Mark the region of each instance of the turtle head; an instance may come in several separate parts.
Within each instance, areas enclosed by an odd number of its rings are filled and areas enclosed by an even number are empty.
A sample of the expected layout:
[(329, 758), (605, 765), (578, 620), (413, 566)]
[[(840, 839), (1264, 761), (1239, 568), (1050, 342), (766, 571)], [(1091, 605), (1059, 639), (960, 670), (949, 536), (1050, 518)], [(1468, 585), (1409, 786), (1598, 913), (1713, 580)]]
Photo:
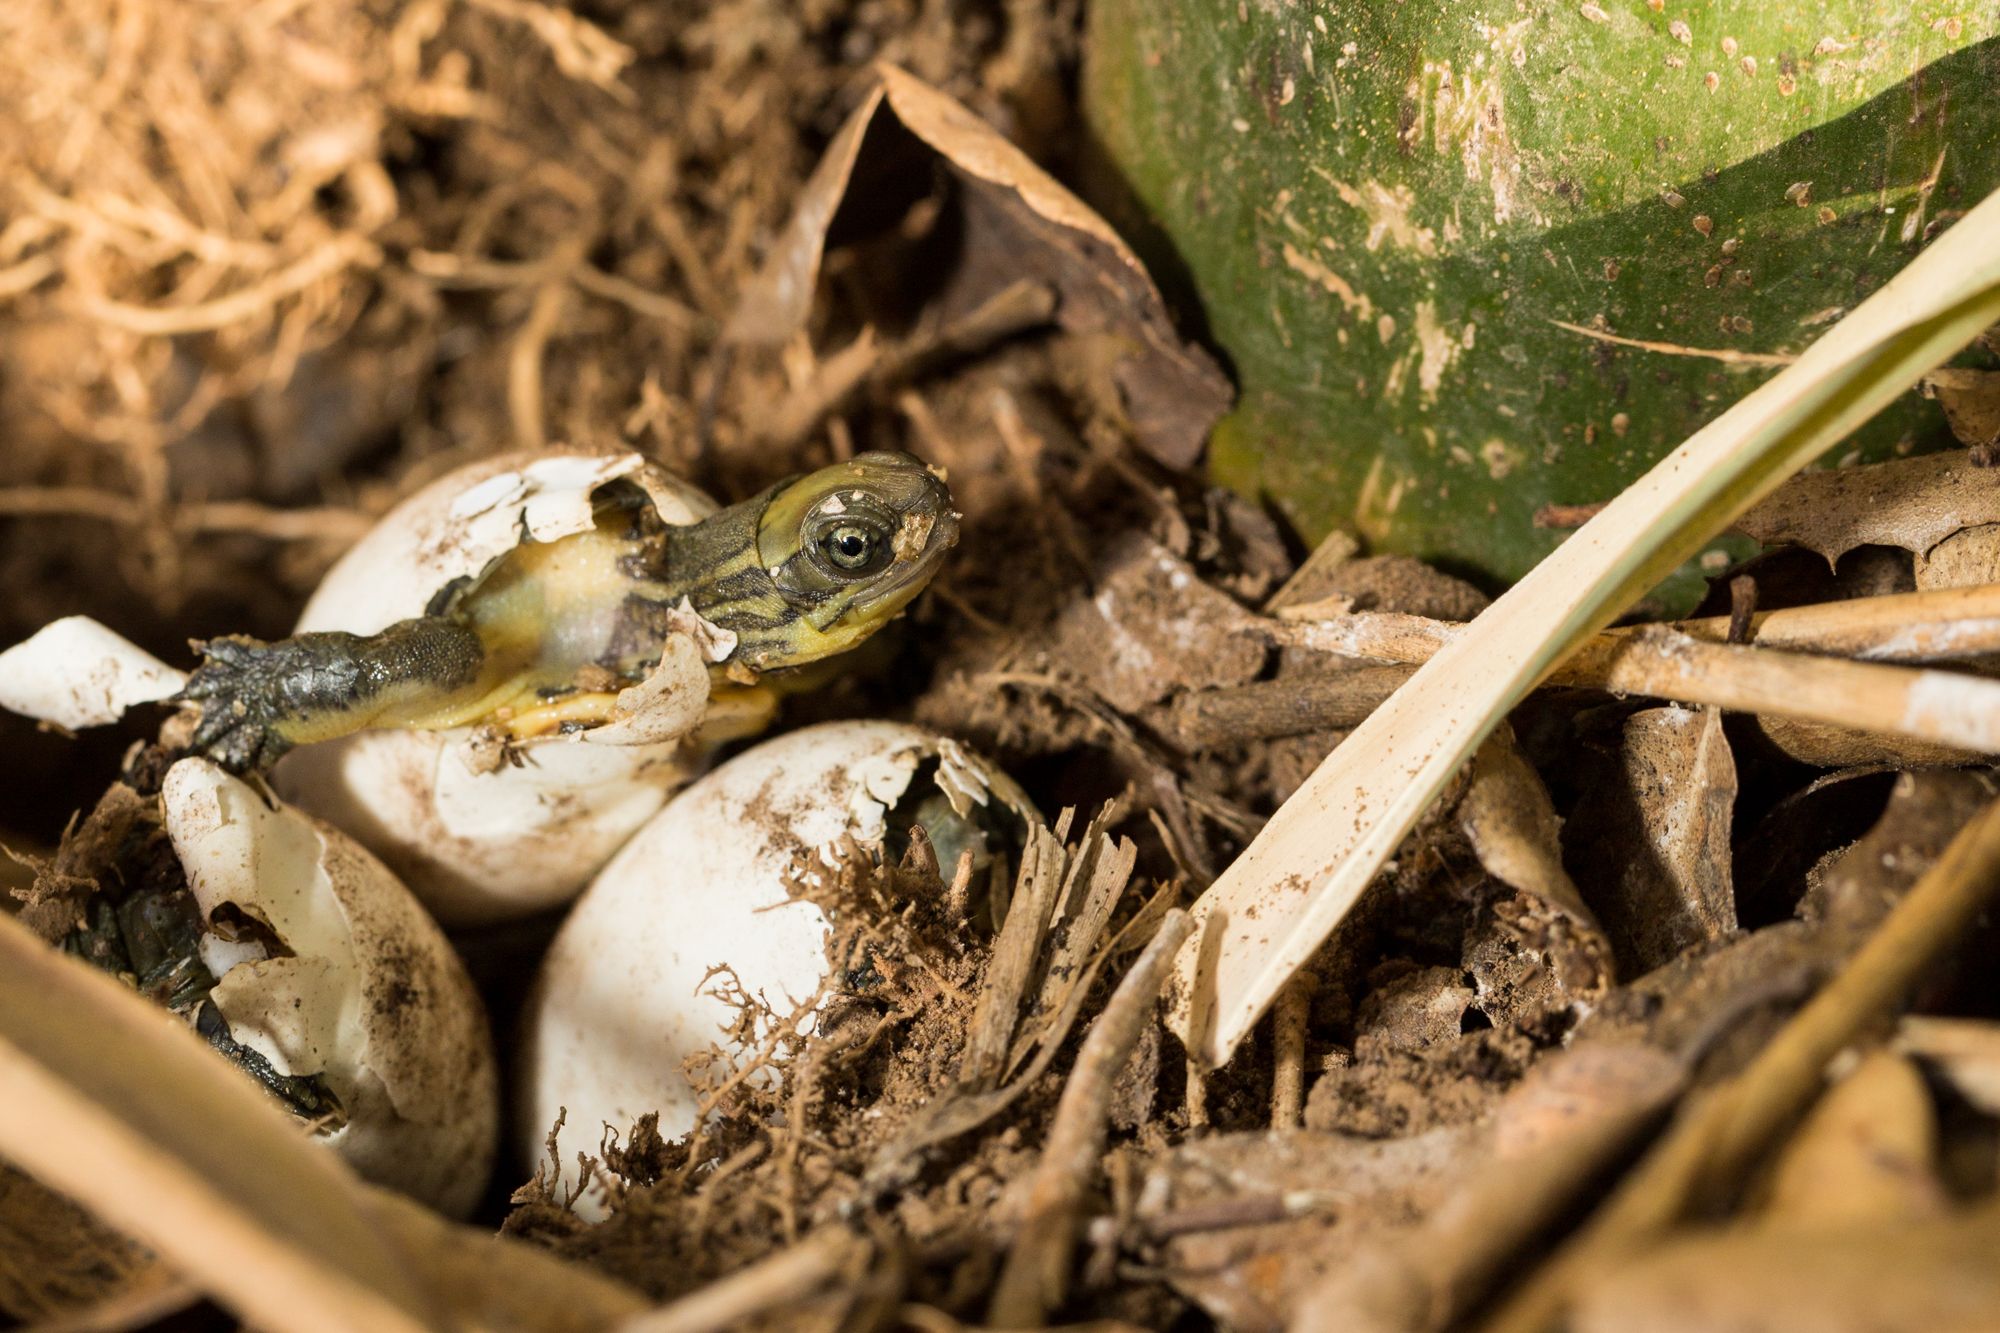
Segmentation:
[(902, 453), (871, 452), (780, 484), (758, 498), (754, 540), (757, 562), (771, 586), (747, 615), (731, 616), (727, 607), (711, 618), (739, 635), (736, 659), (759, 671), (801, 665), (850, 649), (894, 617), (928, 584), (957, 537), (958, 520), (945, 484), (920, 461)]

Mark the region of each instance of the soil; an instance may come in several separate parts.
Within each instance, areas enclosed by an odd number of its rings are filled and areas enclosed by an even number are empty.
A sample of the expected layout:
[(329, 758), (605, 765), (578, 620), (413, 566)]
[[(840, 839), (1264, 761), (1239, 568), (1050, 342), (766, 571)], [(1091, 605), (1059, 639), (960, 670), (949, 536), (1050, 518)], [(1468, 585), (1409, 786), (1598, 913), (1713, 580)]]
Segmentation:
[[(1399, 556), (1314, 562), (1262, 508), (1166, 463), (1116, 366), (1130, 331), (1032, 320), (971, 344), (922, 343), (993, 274), (1059, 286), (1112, 262), (1096, 252), (1047, 265), (1014, 214), (898, 139), (896, 187), (842, 206), (805, 323), (778, 347), (730, 343), (721, 333), (783, 236), (815, 165), (888, 60), (964, 104), (1060, 179), (1074, 175), (1078, 0), (970, 7), (905, 0), (720, 0), (710, 4), (326, 3), (269, 26), (178, 32), (171, 5), (82, 0), (10, 37), (0, 80), (95, 107), (65, 140), (28, 115), (1, 135), (0, 284), (0, 641), (84, 612), (180, 665), (186, 640), (227, 632), (282, 636), (326, 565), (402, 492), (469, 458), (556, 442), (641, 448), (726, 501), (864, 448), (908, 449), (945, 469), (965, 524), (948, 572), (841, 680), (786, 703), (781, 728), (833, 717), (913, 718), (960, 737), (1012, 772), (1086, 863), (1128, 839), (1134, 860), (1091, 939), (1029, 938), (1030, 960), (1074, 955), (1075, 1012), (1027, 1006), (1000, 1031), (1006, 1076), (971, 1077), (1001, 944), (948, 910), (947, 874), (920, 844), (898, 859), (853, 846), (826, 882), (797, 886), (836, 921), (825, 1004), (799, 1038), (754, 1057), (777, 1077), (751, 1080), (740, 1049), (691, 1072), (712, 1103), (696, 1135), (668, 1143), (650, 1122), (612, 1127), (592, 1170), (615, 1201), (605, 1222), (582, 1221), (547, 1170), (507, 1166), (480, 1221), (671, 1300), (832, 1227), (866, 1238), (866, 1261), (767, 1320), (769, 1327), (977, 1323), (988, 1315), (1084, 1045), (1154, 928), (1211, 882), (1347, 731), (1323, 724), (1207, 744), (1178, 729), (1177, 701), (1265, 682), (1334, 679), (1356, 664), (1281, 643), (1271, 612), (1309, 602), (1459, 621), (1486, 605), (1470, 585)], [(1294, 992), (1302, 1039), (1264, 1023), (1227, 1068), (1203, 1075), (1164, 1027), (1148, 1020), (1098, 1116), (1102, 1171), (1080, 1184), (1078, 1272), (1049, 1318), (1274, 1328), (1338, 1268), (1350, 1239), (1419, 1226), (1483, 1166), (1488, 1140), (1557, 1055), (1624, 1042), (1666, 1052), (1696, 1088), (1731, 1076), (1847, 956), (1987, 794), (1983, 778), (1874, 763), (1830, 798), (1822, 770), (1707, 725), (1704, 759), (1668, 764), (1632, 742), (1646, 705), (1579, 690), (1541, 694), (1514, 718), (1522, 761), (1496, 779), (1519, 800), (1476, 804), (1464, 779), (1414, 835)], [(15, 782), (0, 813), (0, 841), (45, 863), (19, 911), (48, 934), (117, 871), (97, 852), (130, 841), (117, 796), (99, 803), (128, 743), (158, 732), (158, 710), (79, 739), (0, 717)], [(1761, 565), (1766, 607), (1908, 589), (1909, 554), (1869, 545), (1828, 574), (1791, 551)], [(554, 917), (461, 940), (505, 1037)], [(2000, 1012), (1992, 980), (1941, 970), (1918, 1003), (1970, 1018)], [(1939, 1157), (1976, 1163), (1996, 1121), (1952, 1099)], [(1667, 903), (1701, 925), (1638, 940), (1632, 918)], [(1207, 361), (1189, 350), (1187, 401), (1207, 393)], [(111, 34), (104, 56), (76, 54), (88, 25)], [(1726, 1216), (1754, 1192), (1742, 1181), (1709, 1211)], [(129, 312), (182, 310), (159, 331)], [(1499, 833), (1538, 869), (1492, 851)], [(1673, 792), (1631, 777), (1671, 769)]]

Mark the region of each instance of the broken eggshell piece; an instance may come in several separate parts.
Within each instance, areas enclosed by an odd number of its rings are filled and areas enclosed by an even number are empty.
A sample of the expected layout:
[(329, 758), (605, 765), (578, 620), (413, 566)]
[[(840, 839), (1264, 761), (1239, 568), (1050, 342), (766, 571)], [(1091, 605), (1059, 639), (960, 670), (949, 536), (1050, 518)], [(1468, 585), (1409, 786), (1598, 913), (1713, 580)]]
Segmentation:
[[(622, 849), (579, 901), (553, 944), (529, 1002), (519, 1070), (519, 1142), (524, 1161), (539, 1158), (559, 1113), (566, 1115), (555, 1157), (574, 1189), (576, 1151), (597, 1152), (606, 1125), (623, 1137), (640, 1114), (659, 1112), (659, 1133), (671, 1140), (695, 1127), (699, 1095), (683, 1073), (683, 1062), (719, 1044), (730, 1061), (745, 1061), (788, 1016), (813, 1000), (828, 972), (828, 922), (817, 905), (792, 896), (787, 885), (802, 866), (827, 865), (846, 837), (875, 848), (913, 822), (924, 823), (948, 877), (970, 830), (1001, 829), (1014, 854), (1035, 811), (1008, 775), (946, 737), (898, 723), (852, 721), (817, 725), (757, 745), (708, 774), (678, 796)], [(719, 992), (724, 977), (761, 1006), (741, 1047), (730, 1044), (740, 1010)]]
[[(593, 731), (518, 741), (510, 763), (482, 730), (371, 731), (295, 751), (276, 769), (275, 782), (288, 799), (351, 833), (384, 860), (447, 925), (481, 924), (524, 915), (572, 898), (607, 858), (691, 776), (699, 759), (685, 742), (707, 715), (707, 662), (726, 656), (730, 645), (699, 636), (676, 635), (652, 678), (620, 695), (625, 715)], [(424, 612), (434, 596), (456, 580), (473, 578), (524, 541), (550, 542), (590, 527), (596, 491), (618, 482), (638, 486), (667, 524), (692, 524), (715, 510), (712, 501), (636, 453), (499, 456), (453, 471), (399, 504), (335, 564), (303, 612), (297, 632), (341, 630), (365, 635)]]
[(208, 998), (228, 1024), (228, 1039), (253, 1051), (283, 1076), (318, 1079), (340, 1106), (319, 1136), (363, 1176), (462, 1217), (479, 1199), (489, 1173), (497, 1134), (498, 1091), (490, 1032), (472, 984), (442, 933), (388, 869), (342, 834), (295, 810), (268, 802), (258, 791), (208, 761), (188, 758), (169, 769), (160, 792), (165, 827), (209, 931), (199, 942), (201, 959), (217, 980)]
[(164, 700), (181, 690), (187, 675), (167, 665), (96, 621), (79, 614), (51, 622), (28, 639), (0, 654), (0, 708), (73, 730), (113, 723), (133, 706)]

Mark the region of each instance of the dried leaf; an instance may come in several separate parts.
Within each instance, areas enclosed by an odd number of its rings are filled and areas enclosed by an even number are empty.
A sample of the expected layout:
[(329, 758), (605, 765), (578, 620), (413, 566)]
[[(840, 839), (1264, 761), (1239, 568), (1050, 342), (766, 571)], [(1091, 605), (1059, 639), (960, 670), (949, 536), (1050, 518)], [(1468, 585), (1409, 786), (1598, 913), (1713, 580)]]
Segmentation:
[(1896, 1049), (1920, 1059), (1928, 1069), (1935, 1071), (1961, 1098), (1987, 1116), (2000, 1118), (2000, 1022), (1915, 1015), (1903, 1018), (1895, 1039)]
[(1691, 555), (1711, 536), (2000, 318), (2000, 193), (1969, 210), (1893, 279), (1831, 328), (1789, 366), (1694, 435), (1612, 502), (1439, 653), (1329, 757), (1194, 906), (1204, 925), (1180, 958), (1172, 1026), (1202, 1061), (1223, 1062), (1298, 969), (1311, 959), (1432, 802), (1507, 711), (1592, 633)]
[(1042, 279), (1058, 293), (1054, 322), (1070, 332), (1108, 335), (1121, 345), (1113, 373), (1138, 443), (1167, 466), (1185, 469), (1197, 459), (1212, 425), (1229, 403), (1229, 387), (1206, 353), (1179, 340), (1160, 294), (1137, 258), (1107, 223), (995, 130), (937, 89), (886, 63), (878, 67), (880, 82), (844, 124), (800, 196), (792, 221), (761, 272), (742, 294), (723, 336), (739, 344), (781, 345), (806, 326), (830, 234), (864, 208), (876, 212), (930, 174), (921, 161), (911, 164), (904, 130), (957, 181), (966, 238), (961, 252), (981, 258), (944, 278), (952, 307), (970, 311), (1024, 277)]
[(1150, 538), (1136, 534), (1118, 542), (1099, 562), (1088, 589), (1060, 611), (1054, 625), (1054, 657), (1085, 680), (1100, 697), (1121, 713), (1134, 714), (1176, 692), (1238, 685), (1256, 676), (1268, 654), (1264, 622), (1197, 576), (1190, 566)]
[(2000, 1265), (1992, 1260), (2000, 1241), (2000, 1213), (1989, 1207), (1944, 1221), (1879, 1225), (1828, 1231), (1727, 1232), (1666, 1242), (1584, 1290), (1568, 1327), (1578, 1333), (1705, 1333), (1726, 1328), (1735, 1333), (1929, 1333), (1933, 1330), (1991, 1328), (2000, 1323)]
[(1750, 718), (1749, 726), (1775, 749), (1791, 759), (1816, 768), (1837, 769), (1868, 765), (1886, 765), (1904, 769), (1979, 762), (1984, 757), (1980, 751), (1909, 737), (1860, 730), (1819, 721), (1778, 716)]
[(1988, 446), (2000, 440), (2000, 371), (1986, 371), (1955, 368), (1940, 368), (1924, 378), (1919, 387), (1925, 395), (1938, 401), (1956, 438), (1969, 447)]
[(1828, 921), (1854, 933), (1871, 929), (1890, 905), (1936, 865), (1954, 838), (1993, 800), (2000, 786), (1991, 775), (1975, 771), (1926, 770), (1899, 774), (1883, 812), (1863, 836), (1813, 877), (1799, 914), (1810, 921)]
[(1733, 871), (1739, 923), (1748, 930), (1792, 918), (1812, 869), (1852, 841), (1854, 829), (1870, 827), (1881, 814), (1896, 780), (1895, 769), (1880, 765), (1860, 765), (1820, 775), (1804, 787), (1786, 794), (1740, 836)]
[[(1740, 1072), (1690, 1105), (1623, 1180), (1603, 1207), (1556, 1255), (1516, 1288), (1484, 1325), (1494, 1333), (1523, 1333), (1552, 1327), (1577, 1298), (1629, 1264), (1633, 1255), (1657, 1250), (1664, 1231), (1737, 1195), (1779, 1139), (1818, 1098), (1826, 1070), (1840, 1053), (1906, 1003), (1913, 990), (1959, 953), (2000, 889), (2000, 806), (1989, 797), (1934, 861), (1914, 854), (1905, 862), (1878, 844), (1853, 873), (1897, 879), (1922, 867), (1914, 885), (1899, 899), (1877, 887), (1870, 902), (1835, 902), (1818, 917), (1818, 931), (1777, 927), (1749, 936), (1742, 944), (1815, 933), (1837, 945), (1842, 934), (1862, 941), (1831, 981), (1783, 1025)], [(1904, 817), (1914, 814), (1925, 824), (1945, 823), (1946, 809), (1989, 783), (1950, 773), (1924, 800), (1906, 799)], [(1744, 1274), (1777, 1270), (1802, 1251), (1788, 1246), (1795, 1237), (1810, 1242), (1802, 1253), (1816, 1255), (1836, 1245), (1831, 1235), (1770, 1231), (1762, 1239), (1769, 1265), (1745, 1265)], [(1695, 1288), (1707, 1295), (1742, 1290), (1741, 1285), (1716, 1281), (1714, 1253), (1680, 1271), (1679, 1301)], [(1611, 1308), (1629, 1316), (1630, 1304), (1593, 1304), (1597, 1317), (1567, 1327), (1634, 1327), (1634, 1322), (1609, 1324), (1601, 1316)], [(1990, 1247), (2000, 1212), (1988, 1207), (1982, 1244)], [(1752, 1306), (1789, 1315), (1798, 1307), (1783, 1300)], [(1906, 777), (1897, 794), (1915, 793), (1918, 785)], [(1872, 836), (1898, 813), (1895, 802)], [(1843, 861), (1862, 859), (1859, 847)], [(1837, 1326), (1807, 1322), (1807, 1329)]]
[(1645, 1046), (1601, 1042), (1578, 1045), (1540, 1064), (1496, 1109), (1482, 1152), (1469, 1154), (1465, 1169), (1433, 1211), (1412, 1227), (1369, 1228), (1332, 1258), (1326, 1279), (1301, 1301), (1291, 1326), (1295, 1333), (1427, 1333), (1450, 1325), (1508, 1272), (1510, 1259), (1533, 1244), (1660, 1115), (1680, 1091), (1686, 1073), (1677, 1060)]
[(1975, 466), (1965, 452), (1947, 452), (1877, 464), (1802, 473), (1736, 520), (1736, 529), (1767, 545), (1794, 544), (1814, 551), (1832, 563), (1857, 546), (1881, 544), (1923, 554), (1960, 529), (2000, 522), (2000, 470)]
[(1735, 767), (1718, 710), (1666, 708), (1641, 711), (1626, 721), (1620, 750), (1608, 773), (1590, 785), (1571, 823), (1584, 836), (1573, 860), (1596, 905), (1626, 975), (1643, 975), (1687, 950), (1726, 938), (1737, 928), (1731, 873), (1731, 816), (1737, 789)]
[(1956, 531), (1928, 550), (1915, 555), (1913, 574), (1917, 590), (1933, 590), (1985, 586), (2000, 582), (2000, 524), (1981, 524)]
[(1936, 1170), (1938, 1129), (1929, 1091), (1915, 1066), (1900, 1055), (1877, 1051), (1829, 1089), (1781, 1153), (1759, 1218), (1768, 1227), (1811, 1229), (1927, 1220), (1944, 1215), (1948, 1200)]
[(1373, 1227), (1425, 1215), (1446, 1198), (1484, 1146), (1486, 1135), (1472, 1126), (1455, 1126), (1397, 1139), (1373, 1140), (1307, 1131), (1273, 1135), (1223, 1135), (1192, 1140), (1154, 1160), (1140, 1194), (1162, 1202), (1156, 1227), (1245, 1196), (1291, 1198), (1308, 1205), (1308, 1216), (1258, 1225), (1191, 1231), (1165, 1246), (1168, 1281), (1227, 1328), (1274, 1333), (1283, 1328), (1328, 1271)]

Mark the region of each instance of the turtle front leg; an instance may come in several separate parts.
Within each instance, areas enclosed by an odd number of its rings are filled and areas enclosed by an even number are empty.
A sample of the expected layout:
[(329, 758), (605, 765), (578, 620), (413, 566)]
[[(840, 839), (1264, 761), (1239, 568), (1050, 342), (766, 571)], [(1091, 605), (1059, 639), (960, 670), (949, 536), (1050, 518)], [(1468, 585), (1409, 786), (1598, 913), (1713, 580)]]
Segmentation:
[(374, 635), (313, 631), (270, 644), (238, 635), (193, 644), (204, 659), (176, 699), (199, 704), (200, 714), (190, 748), (236, 773), (265, 770), (296, 745), (334, 738), (377, 725), (409, 724), (421, 716), (441, 710), (479, 687), (488, 654), (478, 635), (462, 623), (441, 616), (401, 621)]

